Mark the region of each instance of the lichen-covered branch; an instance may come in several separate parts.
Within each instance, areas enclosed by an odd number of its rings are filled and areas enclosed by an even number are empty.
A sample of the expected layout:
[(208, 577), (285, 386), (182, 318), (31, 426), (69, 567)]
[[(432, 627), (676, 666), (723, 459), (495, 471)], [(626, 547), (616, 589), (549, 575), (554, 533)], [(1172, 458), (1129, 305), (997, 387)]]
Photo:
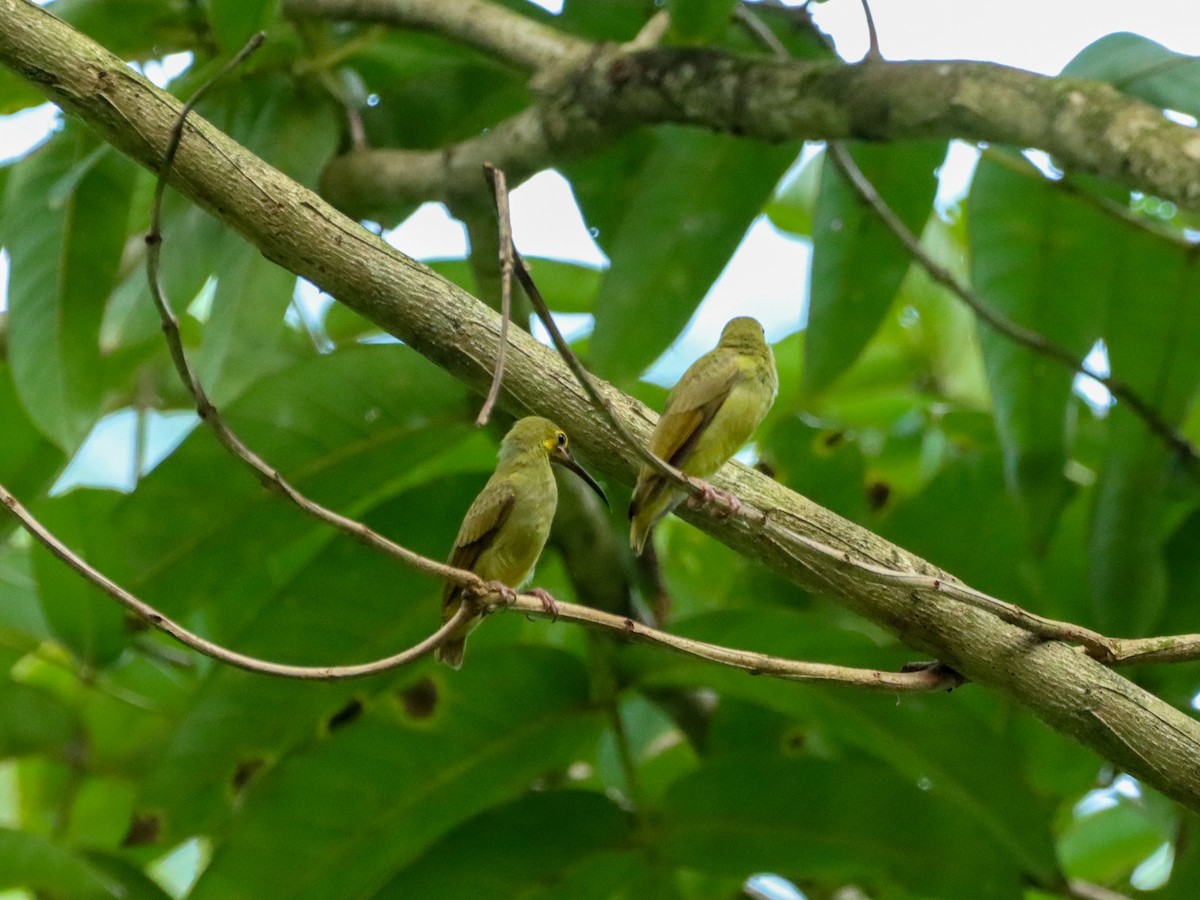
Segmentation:
[[(827, 594), (974, 681), (989, 686), (1020, 703), (1052, 727), (1079, 740), (1126, 771), (1194, 809), (1200, 810), (1200, 724), (1067, 644), (1044, 640), (945, 593), (865, 575), (853, 565), (839, 565), (796, 540), (797, 534), (834, 547), (855, 560), (892, 570), (952, 579), (928, 563), (743, 466), (730, 465), (713, 482), (767, 515), (761, 525), (734, 516), (722, 522), (688, 510), (683, 516), (748, 557), (762, 561), (789, 580)], [(499, 317), (493, 310), (375, 237), (315, 195), (279, 173), (199, 117), (190, 118), (172, 175), (172, 185), (245, 236), (271, 260), (305, 277), (479, 391), (486, 389), (498, 347)], [(116, 57), (26, 0), (0, 0), (0, 61), (46, 93), (50, 99), (87, 121), (102, 137), (151, 169), (157, 169), (180, 110), (179, 102), (141, 78)], [(513, 413), (551, 413), (593, 465), (618, 481), (632, 483), (639, 461), (601, 420), (555, 353), (516, 329), (511, 335), (502, 404)], [(647, 439), (654, 417), (641, 404), (606, 385), (600, 385), (624, 423), (640, 441)]]
[[(745, 57), (707, 49), (594, 47), (590, 53), (548, 59), (537, 80), (540, 101), (480, 136), (434, 152), (364, 148), (333, 160), (323, 176), (322, 191), (335, 205), (359, 217), (419, 199), (449, 198), (486, 159), (505, 169), (514, 181), (571, 157), (593, 152), (633, 128), (665, 123), (685, 124), (762, 140), (893, 140), (952, 138), (1038, 148), (1050, 153), (1064, 170), (1090, 172), (1189, 208), (1200, 209), (1200, 131), (1167, 120), (1159, 109), (1098, 82), (1048, 77), (990, 63), (955, 61), (889, 62), (870, 59), (858, 65)], [(459, 37), (458, 25), (444, 30)]]

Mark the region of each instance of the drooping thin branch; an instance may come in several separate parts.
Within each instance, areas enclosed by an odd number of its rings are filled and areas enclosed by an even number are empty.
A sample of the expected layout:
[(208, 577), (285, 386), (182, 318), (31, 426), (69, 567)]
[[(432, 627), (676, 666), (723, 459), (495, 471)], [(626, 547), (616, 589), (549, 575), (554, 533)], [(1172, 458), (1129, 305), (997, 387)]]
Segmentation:
[(828, 144), (831, 159), (863, 200), (868, 203), (883, 222), (934, 281), (947, 288), (975, 313), (980, 320), (1012, 341), (1073, 371), (1087, 376), (1097, 381), (1141, 419), (1151, 431), (1160, 437), (1183, 459), (1193, 464), (1200, 461), (1196, 448), (1187, 438), (1123, 380), (1098, 373), (1070, 351), (1038, 332), (1018, 324), (991, 307), (976, 293), (930, 256), (921, 245), (919, 240), (904, 224), (861, 171), (846, 148), (838, 142)]
[(293, 679), (327, 681), (359, 678), (378, 674), (413, 663), (432, 652), (450, 637), (456, 627), (474, 611), (467, 603), (449, 620), (436, 631), (417, 644), (398, 653), (363, 664), (340, 666), (300, 666), (269, 661), (232, 650), (198, 635), (165, 615), (98, 571), (72, 551), (26, 510), (4, 486), (0, 484), (0, 504), (41, 544), (62, 562), (130, 611), (181, 643), (210, 658), (247, 671)]
[(790, 540), (841, 565), (849, 567), (876, 580), (890, 584), (907, 586), (917, 590), (944, 594), (973, 607), (988, 612), (1045, 640), (1058, 640), (1081, 645), (1094, 658), (1107, 664), (1116, 661), (1120, 641), (1073, 623), (1045, 618), (952, 579), (896, 570), (853, 558), (850, 554), (796, 532), (788, 530)]
[(362, 523), (344, 516), (313, 501), (293, 486), (273, 467), (247, 447), (226, 423), (208, 396), (184, 351), (178, 323), (161, 281), (162, 203), (172, 166), (185, 129), (188, 115), (197, 102), (219, 78), (233, 69), (262, 43), (262, 37), (259, 33), (211, 79), (201, 86), (183, 107), (170, 134), (159, 172), (151, 208), (150, 230), (146, 236), (145, 262), (150, 292), (161, 319), (165, 340), (178, 375), (195, 402), (198, 415), (222, 445), (253, 471), (264, 487), (283, 497), (309, 515), (332, 526), (360, 542), (428, 575), (466, 587), (477, 593), (485, 594), (491, 591), (477, 576), (424, 557), (390, 540)]
[(504, 172), (494, 167), (489, 163), (484, 163), (484, 177), (499, 187), (493, 191), (495, 202), (499, 236), (498, 256), (501, 275), (501, 310), (500, 339), (492, 381), (487, 395), (476, 420), (476, 426), (486, 425), (498, 397), (502, 381), (508, 342), (508, 334), (511, 318), (513, 256), (514, 252), (508, 203), (508, 193)]
[[(548, 611), (542, 597), (520, 594), (509, 604), (495, 591), (480, 600), (487, 609), (508, 609), (541, 618), (555, 618), (609, 631), (633, 641), (654, 645), (688, 656), (784, 680), (839, 684), (870, 690), (901, 693), (949, 690), (963, 683), (962, 677), (950, 672), (887, 672), (792, 660), (683, 638), (647, 627), (631, 619), (576, 604), (556, 602), (556, 611)], [(368, 663), (336, 666), (303, 666), (279, 663), (243, 654), (195, 634), (104, 575), (72, 551), (31, 514), (4, 485), (0, 483), (0, 506), (16, 519), (32, 537), (75, 572), (136, 615), (188, 647), (215, 660), (256, 673), (292, 679), (328, 681), (368, 677), (410, 664), (438, 648), (463, 620), (477, 611), (468, 603), (434, 633), (404, 651)], [(463, 571), (463, 576), (476, 577)]]
[(741, 1), (734, 9), (734, 20), (754, 39), (775, 55), (783, 58), (789, 55), (787, 48), (758, 15)]
[[(793, 660), (686, 638), (656, 629), (631, 619), (583, 606), (559, 601), (556, 615), (559, 620), (591, 625), (622, 634), (632, 641), (662, 647), (684, 655), (761, 675), (792, 681), (839, 684), (875, 691), (904, 693), (949, 690), (964, 683), (962, 676), (948, 669), (936, 667), (914, 671), (888, 672)], [(548, 618), (556, 614), (547, 611), (540, 599), (529, 595), (519, 595), (509, 608), (540, 618)]]

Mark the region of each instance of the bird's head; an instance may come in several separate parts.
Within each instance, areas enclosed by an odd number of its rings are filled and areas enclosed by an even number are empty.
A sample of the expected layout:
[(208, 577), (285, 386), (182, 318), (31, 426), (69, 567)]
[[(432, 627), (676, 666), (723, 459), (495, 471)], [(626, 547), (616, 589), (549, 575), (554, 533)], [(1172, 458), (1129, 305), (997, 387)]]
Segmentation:
[(764, 330), (761, 324), (753, 317), (742, 316), (731, 319), (723, 329), (720, 339), (719, 344), (741, 350), (760, 350), (767, 347)]
[(594, 490), (607, 506), (608, 500), (603, 490), (591, 475), (575, 461), (569, 450), (569, 440), (565, 432), (552, 422), (542, 417), (530, 416), (518, 420), (509, 431), (501, 444), (500, 457), (502, 461), (531, 454), (535, 455), (544, 454), (549, 461), (572, 471)]

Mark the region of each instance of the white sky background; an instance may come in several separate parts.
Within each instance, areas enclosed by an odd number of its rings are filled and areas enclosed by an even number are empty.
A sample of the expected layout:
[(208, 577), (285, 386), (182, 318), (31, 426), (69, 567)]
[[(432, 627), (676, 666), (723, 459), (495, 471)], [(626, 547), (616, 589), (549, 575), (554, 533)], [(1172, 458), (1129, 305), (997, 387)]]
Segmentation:
[[(1188, 0), (873, 0), (872, 7), (884, 57), (891, 60), (967, 58), (991, 61), (1055, 75), (1082, 48), (1110, 32), (1130, 31), (1142, 34), (1178, 52), (1200, 55), (1200, 1)], [(807, 292), (809, 250), (808, 243), (781, 234), (762, 218), (750, 228), (739, 249), (681, 337), (648, 374), (652, 380), (669, 383), (699, 354), (711, 348), (727, 318), (742, 313), (762, 319), (772, 341), (800, 328)], [(583, 223), (566, 181), (552, 170), (536, 176), (512, 194), (514, 240), (525, 255), (557, 257), (599, 266), (607, 263)], [(438, 204), (428, 204), (386, 237), (397, 247), (421, 260), (465, 255), (467, 243), (462, 229)], [(859, 0), (828, 0), (813, 6), (816, 21), (833, 37), (841, 57), (856, 62), (867, 50), (867, 32)], [(56, 110), (48, 105), (0, 119), (0, 162), (20, 155), (43, 138), (56, 119)], [(943, 170), (943, 194), (961, 192), (974, 162), (971, 152), (959, 152)], [(127, 444), (131, 422), (120, 418), (99, 425), (95, 439), (113, 450)], [(0, 252), (0, 310), (6, 305), (7, 258)], [(308, 286), (300, 293), (306, 303), (321, 303), (316, 290)], [(161, 82), (162, 71), (152, 65), (148, 74)], [(553, 11), (555, 0), (540, 0)], [(178, 422), (172, 430), (178, 440)]]

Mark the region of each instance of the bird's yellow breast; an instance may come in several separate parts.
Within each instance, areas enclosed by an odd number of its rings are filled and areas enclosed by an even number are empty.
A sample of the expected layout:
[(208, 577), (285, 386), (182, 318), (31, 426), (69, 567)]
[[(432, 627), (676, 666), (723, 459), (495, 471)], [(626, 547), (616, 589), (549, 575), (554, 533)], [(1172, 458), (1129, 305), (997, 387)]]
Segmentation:
[(528, 580), (547, 540), (557, 502), (557, 486), (547, 461), (511, 475), (514, 498), (513, 508), (492, 542), (480, 555), (473, 569), (483, 580), (497, 580), (506, 585), (516, 588)]

